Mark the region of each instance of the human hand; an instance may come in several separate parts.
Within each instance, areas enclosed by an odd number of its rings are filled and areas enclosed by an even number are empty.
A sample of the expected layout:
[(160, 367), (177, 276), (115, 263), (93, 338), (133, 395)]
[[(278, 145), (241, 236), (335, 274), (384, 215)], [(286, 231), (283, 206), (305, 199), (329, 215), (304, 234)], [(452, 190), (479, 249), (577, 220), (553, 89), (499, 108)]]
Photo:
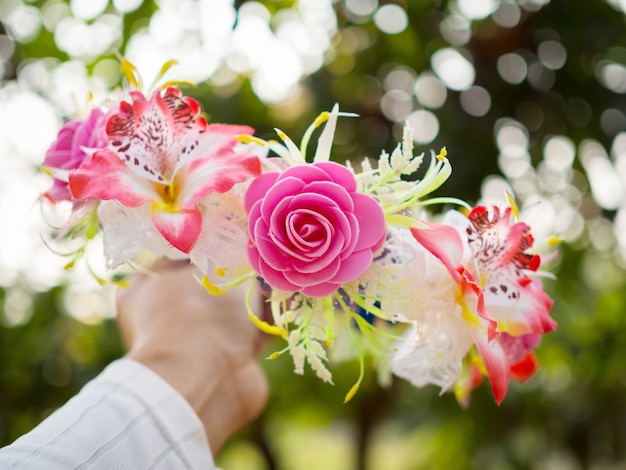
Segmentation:
[(244, 299), (245, 290), (238, 288), (220, 296), (211, 296), (194, 278), (195, 268), (186, 263), (167, 261), (155, 268), (154, 275), (138, 275), (131, 279), (129, 286), (119, 290), (117, 301), (119, 327), (128, 351), (126, 357), (141, 363), (153, 370), (177, 390), (191, 405), (203, 422), (212, 451), (217, 452), (228, 438), (256, 417), (265, 405), (268, 393), (267, 381), (258, 363), (258, 355), (263, 343), (262, 335), (247, 317)]

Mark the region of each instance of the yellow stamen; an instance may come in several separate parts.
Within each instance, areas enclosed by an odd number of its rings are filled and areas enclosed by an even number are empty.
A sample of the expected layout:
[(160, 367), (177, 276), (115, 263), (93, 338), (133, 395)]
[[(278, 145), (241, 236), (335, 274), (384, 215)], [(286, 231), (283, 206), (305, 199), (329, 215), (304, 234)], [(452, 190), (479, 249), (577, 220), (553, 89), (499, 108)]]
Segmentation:
[(210, 282), (207, 276), (203, 276), (202, 279), (202, 284), (205, 289), (212, 295), (221, 295), (225, 293), (226, 292)]
[(167, 72), (172, 66), (177, 64), (177, 61), (173, 59), (170, 59), (163, 64), (158, 74), (158, 77), (161, 77), (167, 73)]
[(518, 220), (520, 216), (519, 208), (514, 199), (512, 195), (512, 194), (507, 191), (506, 194), (508, 202), (512, 210), (514, 216), (516, 220)]
[(551, 236), (548, 240), (548, 245), (551, 246), (555, 246), (560, 244), (563, 243), (564, 240), (560, 237), (556, 236)]
[(359, 388), (359, 383), (355, 383), (350, 390), (349, 390), (344, 399), (344, 404), (350, 401), (356, 394)]
[(284, 339), (288, 339), (288, 332), (283, 328), (275, 325), (271, 325), (268, 323), (260, 319), (250, 311), (248, 311), (248, 315), (251, 320), (258, 329), (266, 333), (271, 335), (280, 336)]
[(326, 111), (324, 111), (315, 119), (314, 124), (315, 128), (320, 126), (329, 119), (330, 115), (330, 113)]
[(193, 82), (182, 80), (172, 80), (164, 82), (161, 86), (162, 90), (171, 86), (179, 87), (181, 86), (194, 87), (197, 85)]
[(444, 147), (446, 146), (442, 147), (439, 153), (436, 158), (440, 161), (443, 161), (447, 155), (448, 153), (446, 147)]
[(140, 89), (140, 85), (136, 74), (137, 70), (135, 66), (131, 62), (126, 59), (122, 59), (121, 64), (121, 69), (122, 73), (125, 77), (131, 86), (132, 86), (136, 89)]
[(260, 146), (265, 146), (266, 142), (256, 137), (250, 135), (244, 134), (236, 136), (238, 137), (235, 138), (240, 142), (245, 144), (254, 143)]
[(273, 360), (279, 357), (280, 356), (280, 352), (274, 352), (266, 359)]
[(225, 277), (226, 273), (226, 270), (223, 268), (219, 267), (215, 267), (214, 269), (215, 273), (218, 277)]

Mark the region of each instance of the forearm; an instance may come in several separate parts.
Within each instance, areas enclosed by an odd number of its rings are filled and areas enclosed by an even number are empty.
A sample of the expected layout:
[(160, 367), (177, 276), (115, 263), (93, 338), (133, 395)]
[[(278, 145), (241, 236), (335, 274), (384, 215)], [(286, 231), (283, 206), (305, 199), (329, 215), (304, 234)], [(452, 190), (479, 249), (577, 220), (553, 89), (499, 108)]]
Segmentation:
[(32, 431), (0, 451), (0, 467), (8, 469), (53, 468), (86, 468), (126, 469), (159, 467), (192, 469), (215, 468), (202, 424), (194, 412), (180, 395), (150, 370), (131, 360), (122, 360), (114, 363), (65, 405), (54, 413)]

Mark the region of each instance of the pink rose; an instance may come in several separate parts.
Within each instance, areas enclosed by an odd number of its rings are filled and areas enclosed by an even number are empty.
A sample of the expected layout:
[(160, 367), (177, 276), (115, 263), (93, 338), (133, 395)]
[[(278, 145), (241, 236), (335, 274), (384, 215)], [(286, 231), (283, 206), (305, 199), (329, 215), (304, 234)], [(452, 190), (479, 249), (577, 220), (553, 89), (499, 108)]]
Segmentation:
[(382, 247), (386, 233), (384, 214), (380, 206), (372, 197), (356, 192), (357, 184), (354, 175), (345, 167), (333, 162), (319, 162), (291, 167), (282, 172), (268, 172), (253, 181), (245, 196), (245, 207), (249, 217), (248, 227), (250, 239), (248, 245), (248, 257), (255, 271), (273, 288), (291, 292), (299, 292), (312, 297), (326, 296), (337, 290), (340, 286), (357, 278), (367, 270), (373, 260), (373, 253)]
[[(105, 126), (108, 115), (99, 109), (94, 108), (86, 120), (71, 120), (66, 122), (58, 133), (56, 141), (52, 143), (46, 153), (43, 166), (50, 169), (71, 170), (78, 168), (90, 155), (90, 150), (97, 150), (106, 147), (108, 142), (105, 130)], [(55, 203), (64, 200), (70, 200), (71, 196), (66, 182), (55, 177), (53, 185), (43, 196)]]

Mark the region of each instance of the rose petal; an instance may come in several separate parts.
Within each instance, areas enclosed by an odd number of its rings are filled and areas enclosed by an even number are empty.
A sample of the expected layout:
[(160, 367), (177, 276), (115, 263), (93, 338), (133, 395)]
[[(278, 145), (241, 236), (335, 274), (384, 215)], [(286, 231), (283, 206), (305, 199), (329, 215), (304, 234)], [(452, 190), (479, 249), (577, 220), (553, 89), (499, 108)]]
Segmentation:
[(331, 282), (341, 284), (352, 281), (357, 278), (367, 270), (371, 264), (373, 257), (371, 250), (363, 250), (354, 253), (341, 262), (341, 269), (336, 276), (330, 279)]
[(285, 278), (289, 281), (301, 287), (313, 286), (327, 281), (334, 277), (341, 267), (341, 263), (337, 258), (329, 264), (313, 273), (303, 273), (296, 270), (284, 271)]
[(275, 184), (270, 188), (262, 199), (261, 206), (261, 215), (265, 220), (270, 221), (274, 215), (279, 205), (287, 198), (291, 199), (295, 195), (299, 194), (304, 189), (305, 185), (302, 181), (296, 178), (283, 178), (277, 180)]
[(340, 261), (343, 243), (343, 236), (341, 233), (337, 233), (332, 239), (329, 248), (323, 256), (309, 256), (302, 260), (294, 257), (292, 260), (292, 267), (302, 273), (314, 273), (319, 270), (324, 268), (337, 260)]
[(354, 250), (357, 251), (367, 248), (371, 248), (379, 244), (381, 239), (386, 234), (386, 225), (383, 211), (379, 204), (372, 197), (360, 193), (356, 193), (352, 195), (355, 207), (354, 213), (358, 220), (359, 226), (358, 242)]
[(248, 188), (244, 197), (244, 206), (247, 213), (250, 213), (253, 205), (257, 202), (261, 201), (271, 187), (275, 182), (279, 175), (278, 172), (269, 172), (271, 173), (266, 173), (253, 180)]
[(357, 188), (357, 183), (354, 174), (346, 167), (335, 162), (328, 161), (324, 162), (318, 162), (314, 164), (317, 167), (324, 170), (334, 182), (342, 186), (350, 193), (356, 192)]
[(290, 213), (285, 222), (288, 240), (296, 250), (307, 252), (310, 256), (320, 256), (324, 254), (330, 245), (333, 234), (335, 230), (326, 218), (314, 211), (304, 209), (300, 209)]
[(288, 281), (285, 276), (283, 272), (275, 270), (268, 265), (262, 258), (259, 258), (259, 262), (260, 274), (268, 284), (274, 288), (282, 290), (289, 292), (295, 292), (299, 291), (299, 286)]
[(352, 195), (343, 187), (333, 182), (319, 181), (307, 184), (305, 190), (308, 193), (313, 193), (325, 196), (332, 200), (334, 204), (340, 207), (343, 211), (352, 212), (355, 210)]
[(279, 181), (291, 177), (299, 179), (305, 183), (311, 183), (317, 181), (332, 181), (331, 177), (322, 169), (318, 167), (320, 164), (313, 164), (309, 165), (298, 165), (287, 168), (280, 176)]
[(334, 283), (326, 282), (323, 283), (307, 287), (301, 290), (302, 293), (310, 297), (324, 297), (329, 295), (333, 293), (339, 289), (340, 285)]
[(254, 242), (258, 252), (269, 266), (276, 270), (282, 271), (286, 269), (290, 269), (292, 265), (291, 261), (276, 245), (267, 235), (267, 227), (262, 219), (258, 219), (255, 228), (255, 237)]
[(344, 259), (351, 255), (355, 250), (358, 243), (359, 235), (359, 223), (357, 217), (352, 213), (346, 213), (345, 215), (349, 225), (349, 229), (344, 231), (347, 237), (347, 242), (343, 252), (341, 256)]

